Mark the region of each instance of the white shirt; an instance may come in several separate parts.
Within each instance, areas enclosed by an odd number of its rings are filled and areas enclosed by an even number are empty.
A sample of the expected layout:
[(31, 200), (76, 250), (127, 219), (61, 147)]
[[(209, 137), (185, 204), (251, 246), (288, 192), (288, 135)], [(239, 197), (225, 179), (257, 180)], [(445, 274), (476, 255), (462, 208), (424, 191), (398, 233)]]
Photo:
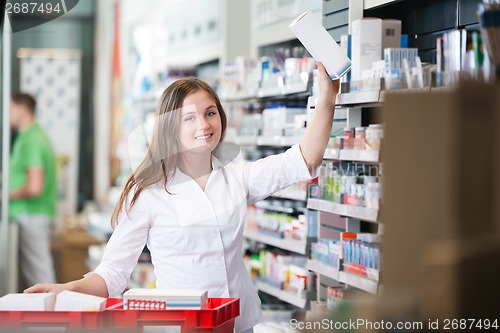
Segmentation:
[(240, 316), (236, 319), (235, 332), (241, 332), (254, 326), (261, 321), (260, 301), (255, 288), (245, 267), (242, 256), (242, 237), (247, 206), (265, 198), (273, 193), (294, 183), (312, 178), (297, 144), (284, 153), (267, 157), (253, 162), (231, 162), (225, 165), (213, 156), (212, 161), (213, 170), (210, 174), (204, 192), (193, 179), (178, 170), (175, 177), (168, 183), (169, 195), (161, 185), (148, 187), (141, 193), (128, 214), (122, 212), (118, 224), (107, 245), (102, 261), (94, 272), (105, 280), (110, 298), (119, 296), (125, 288), (145, 244), (149, 247), (156, 277), (156, 287), (163, 289), (185, 289), (208, 290), (209, 297), (240, 298)]

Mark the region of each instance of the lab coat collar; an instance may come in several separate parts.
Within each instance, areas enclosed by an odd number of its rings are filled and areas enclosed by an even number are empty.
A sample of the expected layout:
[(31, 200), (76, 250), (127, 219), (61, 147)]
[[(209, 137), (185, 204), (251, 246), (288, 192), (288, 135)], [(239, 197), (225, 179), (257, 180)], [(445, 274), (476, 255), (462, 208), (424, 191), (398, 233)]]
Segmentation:
[[(182, 172), (177, 166), (176, 168), (175, 175), (169, 182), (168, 188), (179, 187), (177, 186), (183, 183), (194, 181), (191, 177)], [(212, 169), (211, 173), (213, 173), (217, 171), (225, 166), (219, 159), (212, 155), (211, 160)]]
[[(211, 202), (206, 194), (192, 178), (184, 173), (177, 167), (175, 177), (169, 182), (168, 186), (177, 214), (179, 220), (180, 226), (184, 227), (196, 225), (202, 227), (204, 226), (217, 225), (217, 217)], [(212, 169), (207, 186), (213, 177), (220, 177), (219, 172), (221, 172), (227, 184), (227, 177), (224, 169), (224, 165), (217, 157), (212, 156)]]

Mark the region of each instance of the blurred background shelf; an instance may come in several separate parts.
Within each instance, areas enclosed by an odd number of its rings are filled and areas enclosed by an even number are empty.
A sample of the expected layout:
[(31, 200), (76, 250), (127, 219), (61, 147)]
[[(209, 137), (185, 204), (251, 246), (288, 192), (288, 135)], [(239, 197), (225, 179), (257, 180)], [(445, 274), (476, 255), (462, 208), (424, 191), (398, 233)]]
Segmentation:
[(307, 253), (307, 242), (297, 240), (289, 239), (283, 239), (266, 235), (262, 233), (255, 229), (244, 229), (243, 236), (248, 239), (279, 248), (296, 253), (304, 255)]
[(307, 269), (325, 276), (338, 281), (339, 279), (339, 270), (333, 267), (324, 264), (320, 262), (315, 260), (309, 259), (307, 262)]
[(291, 292), (286, 291), (272, 286), (266, 283), (261, 281), (256, 281), (256, 288), (260, 291), (264, 292), (277, 298), (285, 302), (293, 305), (299, 308), (305, 308), (308, 301), (306, 298), (303, 298)]
[(341, 282), (352, 286), (370, 293), (373, 294), (377, 294), (378, 290), (379, 282), (371, 280), (367, 278), (349, 273), (344, 272), (340, 271), (339, 274), (339, 282)]

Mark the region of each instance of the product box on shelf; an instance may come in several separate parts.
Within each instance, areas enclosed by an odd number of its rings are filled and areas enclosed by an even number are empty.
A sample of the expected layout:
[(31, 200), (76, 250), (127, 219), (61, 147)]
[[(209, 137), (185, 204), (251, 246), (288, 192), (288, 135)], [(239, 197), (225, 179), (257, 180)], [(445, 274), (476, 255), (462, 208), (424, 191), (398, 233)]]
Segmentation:
[(401, 21), (397, 20), (384, 20), (377, 18), (363, 18), (352, 22), (352, 80), (356, 81), (361, 79), (363, 70), (371, 70), (374, 62), (383, 60), (383, 49), (392, 47), (396, 48), (400, 47), (401, 39)]
[(296, 116), (306, 115), (307, 111), (305, 107), (300, 106), (277, 104), (267, 106), (262, 113), (262, 123), (263, 135), (266, 136), (282, 135), (282, 130), (291, 125), (294, 125)]
[(313, 210), (309, 209), (306, 208), (304, 213), (307, 221), (307, 232), (308, 238), (314, 238), (318, 237), (318, 214), (319, 214), (317, 210)]
[[(345, 239), (355, 239), (356, 237), (356, 233), (350, 232), (342, 232), (340, 236), (340, 240), (341, 244), (343, 243)], [(342, 246), (340, 254), (340, 259), (345, 259), (345, 256), (344, 249)]]
[(288, 286), (286, 286), (286, 290), (295, 292), (302, 297), (305, 291), (313, 289), (312, 278), (312, 273), (305, 268), (293, 265), (290, 265), (289, 270), (289, 274), (290, 278)]
[(312, 243), (311, 248), (311, 259), (315, 260), (323, 264), (334, 268), (339, 269), (340, 265), (340, 259), (341, 245), (338, 239), (327, 239), (324, 238), (320, 239), (319, 238), (317, 243)]

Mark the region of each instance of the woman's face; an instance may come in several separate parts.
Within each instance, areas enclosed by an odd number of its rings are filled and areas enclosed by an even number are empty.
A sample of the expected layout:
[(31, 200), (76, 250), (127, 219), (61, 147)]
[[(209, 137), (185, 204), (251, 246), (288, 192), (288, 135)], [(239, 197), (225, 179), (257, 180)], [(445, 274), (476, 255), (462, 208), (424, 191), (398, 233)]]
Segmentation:
[(205, 90), (199, 90), (188, 95), (184, 100), (181, 111), (180, 119), (178, 127), (179, 142), (183, 153), (190, 152), (197, 153), (212, 152), (217, 146), (221, 138), (222, 127), (220, 114), (214, 101)]

